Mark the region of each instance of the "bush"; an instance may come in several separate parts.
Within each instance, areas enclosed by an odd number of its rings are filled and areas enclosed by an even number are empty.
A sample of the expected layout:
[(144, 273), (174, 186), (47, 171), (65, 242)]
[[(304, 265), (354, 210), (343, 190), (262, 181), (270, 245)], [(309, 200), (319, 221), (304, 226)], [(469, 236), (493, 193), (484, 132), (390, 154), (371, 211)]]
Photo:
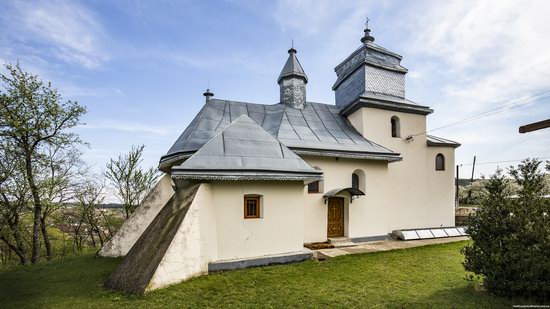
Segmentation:
[(468, 229), (472, 242), (462, 250), (465, 256), (464, 266), (466, 270), (470, 271), (483, 279), (483, 283), (487, 290), (498, 295), (534, 297), (542, 299), (550, 299), (550, 204), (543, 196), (549, 192), (544, 173), (540, 171), (541, 161), (534, 159), (526, 159), (516, 168), (510, 167), (509, 172), (515, 182), (519, 187), (517, 194), (511, 198), (510, 191), (511, 179), (505, 177), (502, 170), (498, 170), (485, 184), (487, 195), (483, 198), (482, 205), (475, 214), (470, 217), (468, 223)]

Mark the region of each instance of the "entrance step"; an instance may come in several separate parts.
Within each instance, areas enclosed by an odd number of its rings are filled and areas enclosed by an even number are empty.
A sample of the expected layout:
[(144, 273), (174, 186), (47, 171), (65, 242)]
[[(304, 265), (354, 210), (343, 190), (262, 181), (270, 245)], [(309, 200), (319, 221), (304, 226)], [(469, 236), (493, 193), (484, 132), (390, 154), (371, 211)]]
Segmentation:
[(356, 244), (351, 241), (351, 238), (347, 237), (334, 237), (332, 238), (328, 238), (328, 242), (333, 245), (334, 245), (335, 248), (344, 247), (356, 246)]

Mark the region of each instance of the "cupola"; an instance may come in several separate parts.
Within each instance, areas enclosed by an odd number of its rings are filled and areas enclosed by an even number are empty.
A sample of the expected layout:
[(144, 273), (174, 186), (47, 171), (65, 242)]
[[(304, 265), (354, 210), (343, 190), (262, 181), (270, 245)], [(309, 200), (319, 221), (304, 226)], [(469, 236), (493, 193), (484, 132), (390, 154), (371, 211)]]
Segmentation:
[(296, 55), (297, 51), (293, 48), (288, 50), (289, 56), (279, 76), (278, 81), (280, 88), (280, 102), (291, 107), (299, 109), (303, 109), (306, 103), (306, 85), (308, 81), (307, 77)]

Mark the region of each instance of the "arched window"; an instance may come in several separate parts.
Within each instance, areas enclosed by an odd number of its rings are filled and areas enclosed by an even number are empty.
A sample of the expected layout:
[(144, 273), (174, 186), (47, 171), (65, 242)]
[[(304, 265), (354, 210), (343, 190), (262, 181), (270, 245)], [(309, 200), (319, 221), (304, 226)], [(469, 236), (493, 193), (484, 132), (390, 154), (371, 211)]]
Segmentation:
[(351, 187), (363, 191), (361, 192), (365, 192), (366, 187), (365, 182), (365, 174), (362, 169), (357, 169), (352, 173), (351, 178)]
[(393, 116), (391, 119), (391, 136), (395, 138), (399, 138), (400, 136), (400, 121), (398, 117), (397, 116)]
[(440, 153), (436, 155), (435, 161), (435, 165), (436, 171), (444, 171), (445, 169), (445, 158), (443, 154)]
[(355, 173), (353, 173), (352, 176), (352, 188), (359, 189), (359, 176)]

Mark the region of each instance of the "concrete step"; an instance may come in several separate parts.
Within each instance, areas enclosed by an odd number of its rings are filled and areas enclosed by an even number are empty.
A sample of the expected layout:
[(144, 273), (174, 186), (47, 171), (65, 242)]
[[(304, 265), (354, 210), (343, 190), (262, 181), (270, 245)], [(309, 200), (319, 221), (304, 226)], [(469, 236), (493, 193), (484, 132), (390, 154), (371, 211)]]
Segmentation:
[(328, 242), (333, 245), (334, 245), (335, 248), (345, 247), (356, 246), (356, 244), (351, 241), (351, 238), (347, 237), (336, 237), (332, 238), (328, 238)]

